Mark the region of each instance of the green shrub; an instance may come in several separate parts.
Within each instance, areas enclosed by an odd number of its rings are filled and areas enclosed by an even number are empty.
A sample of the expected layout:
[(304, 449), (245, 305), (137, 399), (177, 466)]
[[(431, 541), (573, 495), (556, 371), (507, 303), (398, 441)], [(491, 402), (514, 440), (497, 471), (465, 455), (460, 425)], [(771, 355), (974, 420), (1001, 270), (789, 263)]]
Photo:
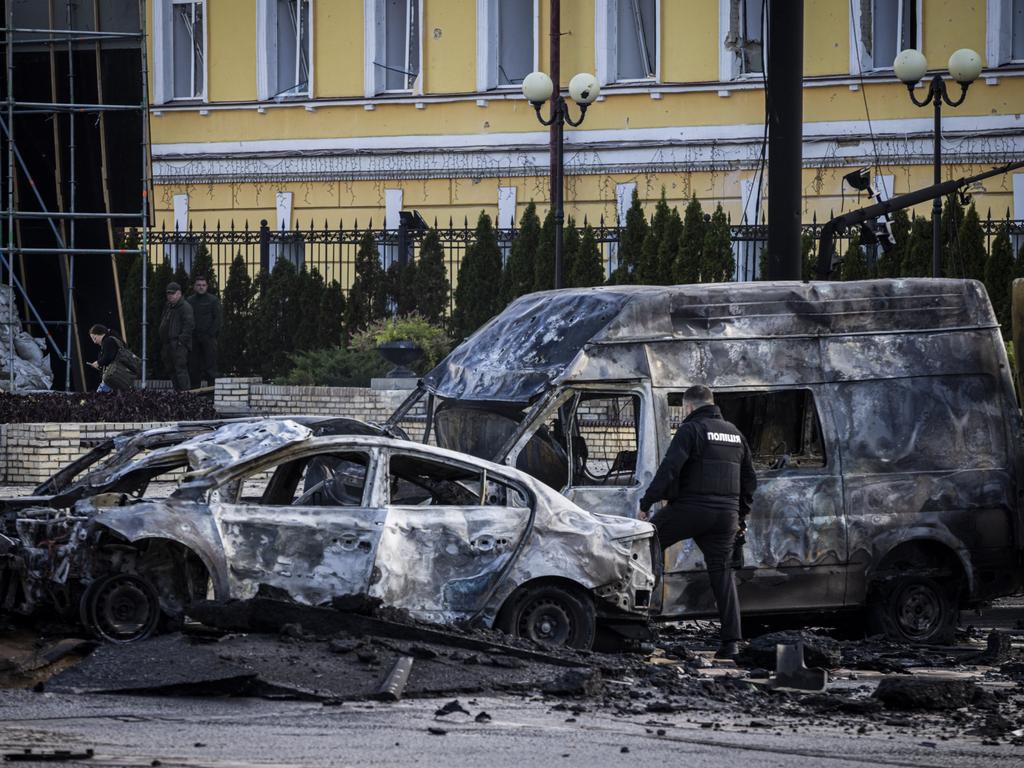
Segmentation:
[(368, 387), (372, 378), (383, 377), (391, 366), (373, 349), (359, 350), (334, 347), (336, 348), (312, 350), (296, 354), (292, 357), (293, 367), (283, 380), (283, 384), (306, 386), (323, 386)]

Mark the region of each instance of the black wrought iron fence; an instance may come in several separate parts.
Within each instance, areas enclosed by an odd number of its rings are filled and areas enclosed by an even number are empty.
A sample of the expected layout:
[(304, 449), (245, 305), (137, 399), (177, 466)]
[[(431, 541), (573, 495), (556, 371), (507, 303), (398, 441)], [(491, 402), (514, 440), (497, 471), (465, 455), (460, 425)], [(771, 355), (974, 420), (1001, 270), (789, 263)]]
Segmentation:
[[(279, 259), (288, 259), (298, 268), (315, 269), (328, 281), (336, 280), (347, 294), (355, 278), (356, 255), (365, 232), (372, 232), (382, 264), (386, 270), (393, 262), (417, 258), (427, 229), (403, 226), (397, 229), (365, 229), (309, 225), (304, 228), (273, 230), (263, 220), (258, 227), (206, 228), (182, 231), (161, 229), (149, 232), (149, 249), (151, 264), (166, 258), (174, 268), (182, 263), (190, 272), (193, 257), (202, 245), (208, 250), (220, 285), (224, 285), (233, 260), (240, 255), (253, 279), (262, 270), (272, 269)], [(736, 266), (734, 280), (754, 280), (761, 278), (761, 257), (767, 242), (767, 225), (730, 224)], [(474, 229), (467, 220), (462, 226), (435, 227), (443, 251), (448, 277), (453, 289), (451, 300), (453, 305), (459, 266), (474, 237)], [(619, 242), (625, 228), (606, 225), (602, 219), (593, 230), (608, 276), (617, 267)], [(991, 248), (991, 243), (1004, 226), (1008, 226), (1014, 254), (1019, 254), (1024, 241), (1024, 220), (993, 218), (990, 212), (981, 222), (987, 253)], [(499, 247), (506, 258), (519, 230), (513, 228), (496, 230)], [(822, 224), (814, 220), (802, 228), (811, 241), (811, 253), (815, 252)], [(843, 254), (848, 248), (851, 231), (836, 238), (836, 253)], [(872, 265), (881, 253), (879, 246), (865, 246), (867, 264)]]

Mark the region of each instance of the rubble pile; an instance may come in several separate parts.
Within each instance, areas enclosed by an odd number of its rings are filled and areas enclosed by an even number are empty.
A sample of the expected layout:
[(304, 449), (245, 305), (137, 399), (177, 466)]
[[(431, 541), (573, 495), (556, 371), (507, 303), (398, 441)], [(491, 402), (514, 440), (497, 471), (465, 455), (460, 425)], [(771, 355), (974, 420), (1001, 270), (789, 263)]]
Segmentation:
[[(665, 626), (659, 646), (652, 652), (613, 654), (544, 648), (494, 632), (418, 625), (398, 612), (356, 613), (256, 600), (219, 613), (220, 627), (190, 626), (186, 631), (126, 645), (103, 644), (76, 664), (63, 663), (35, 689), (58, 693), (128, 693), (154, 695), (231, 695), (319, 701), (326, 707), (356, 701), (505, 693), (550, 699), (552, 714), (571, 722), (583, 712), (601, 712), (667, 729), (684, 722), (714, 729), (801, 731), (837, 724), (856, 736), (901, 729), (935, 741), (974, 737), (988, 744), (1024, 745), (1024, 656), (1018, 636), (994, 630), (985, 640), (942, 648), (902, 646), (878, 639), (841, 640), (808, 631), (773, 633), (752, 639), (737, 664), (711, 659), (717, 640), (712, 626), (693, 623)], [(772, 685), (775, 645), (802, 643), (807, 667), (826, 666), (830, 681), (826, 692), (812, 693)], [(438, 720), (487, 717), (453, 701)], [(93, 647), (66, 638), (58, 644), (76, 660)], [(0, 687), (17, 685), (10, 660), (0, 659)], [(56, 659), (63, 654), (51, 643), (33, 657), (36, 670), (48, 654)], [(21, 675), (21, 687), (31, 678)]]

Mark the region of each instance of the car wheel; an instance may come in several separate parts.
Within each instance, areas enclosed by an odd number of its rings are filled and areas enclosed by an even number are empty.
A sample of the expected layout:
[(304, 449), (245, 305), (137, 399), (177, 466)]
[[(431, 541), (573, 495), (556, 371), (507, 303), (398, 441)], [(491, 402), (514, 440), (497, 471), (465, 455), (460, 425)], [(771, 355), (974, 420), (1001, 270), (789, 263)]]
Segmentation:
[(146, 580), (127, 574), (113, 574), (102, 578), (92, 584), (83, 597), (82, 610), (84, 623), (97, 637), (115, 643), (128, 643), (147, 638), (155, 632), (162, 615), (158, 595), (153, 587)]
[(877, 588), (875, 597), (869, 606), (869, 625), (872, 631), (883, 633), (897, 640), (933, 644), (947, 644), (953, 641), (958, 614), (954, 592), (948, 584), (926, 576), (905, 575)]
[(545, 585), (533, 587), (522, 588), (513, 595), (501, 612), (496, 623), (497, 628), (513, 636), (528, 639), (543, 645), (589, 649), (593, 644), (596, 631), (596, 614), (592, 599), (588, 596), (558, 586)]

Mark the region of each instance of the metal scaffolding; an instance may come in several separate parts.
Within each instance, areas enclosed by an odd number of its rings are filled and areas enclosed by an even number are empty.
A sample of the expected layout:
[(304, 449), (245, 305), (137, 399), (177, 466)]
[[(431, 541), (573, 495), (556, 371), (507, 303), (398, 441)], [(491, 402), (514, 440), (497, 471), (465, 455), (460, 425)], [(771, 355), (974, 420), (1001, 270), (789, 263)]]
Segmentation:
[[(138, 0), (138, 31), (101, 31), (101, 0), (47, 0), (49, 26), (18, 26), (14, 0), (7, 0), (4, 26), (0, 31), (5, 52), (6, 76), (6, 116), (0, 119), (0, 128), (6, 148), (6, 204), (0, 214), (6, 223), (6, 241), (0, 244), (0, 271), (5, 271), (10, 296), (19, 296), (32, 320), (42, 328), (50, 351), (66, 364), (64, 388), (71, 391), (73, 351), (79, 337), (75, 306), (75, 279), (76, 255), (111, 255), (118, 316), (125, 329), (117, 271), (112, 262), (117, 254), (138, 254), (141, 259), (141, 385), (146, 386), (147, 299), (150, 186), (148, 104), (148, 75), (145, 21), (145, 0)], [(107, 152), (104, 116), (111, 112), (138, 112), (141, 120), (142, 192), (138, 211), (111, 212), (107, 171)], [(54, 163), (56, 207), (48, 206), (19, 148), (15, 130), (15, 117), (22, 115), (46, 115), (52, 120), (56, 148), (59, 143), (59, 121), (63, 121), (67, 131), (68, 179), (62, 179), (62, 165), (58, 150)], [(103, 42), (135, 40), (140, 52), (141, 101), (135, 104), (107, 103), (103, 100), (102, 67)], [(47, 256), (60, 257), (66, 281), (66, 314), (62, 320), (44, 320), (23, 281), (16, 274), (16, 264), (24, 265), (25, 257), (40, 258)], [(100, 170), (105, 211), (78, 210), (76, 154), (76, 123), (85, 119), (98, 122), (100, 141)], [(50, 59), (51, 101), (27, 101), (15, 99), (16, 72), (15, 48), (25, 46), (47, 47)], [(76, 77), (74, 52), (90, 41), (95, 50), (96, 103), (76, 100)], [(55, 244), (51, 247), (22, 247), (15, 236), (17, 222), (24, 220), (47, 220)], [(106, 221), (109, 248), (77, 247), (76, 222), (98, 220)], [(0, 320), (9, 346), (7, 391), (16, 392), (14, 338), (22, 322), (14, 313)], [(140, 232), (138, 248), (118, 248), (114, 242), (114, 222), (126, 222)], [(67, 54), (67, 100), (57, 101), (56, 52), (62, 48)], [(21, 210), (18, 197), (19, 170), (39, 210)], [(54, 25), (54, 5), (63, 2), (66, 20), (62, 28)], [(81, 11), (91, 3), (92, 28), (82, 28)], [(65, 329), (63, 347), (59, 338), (59, 328)]]

